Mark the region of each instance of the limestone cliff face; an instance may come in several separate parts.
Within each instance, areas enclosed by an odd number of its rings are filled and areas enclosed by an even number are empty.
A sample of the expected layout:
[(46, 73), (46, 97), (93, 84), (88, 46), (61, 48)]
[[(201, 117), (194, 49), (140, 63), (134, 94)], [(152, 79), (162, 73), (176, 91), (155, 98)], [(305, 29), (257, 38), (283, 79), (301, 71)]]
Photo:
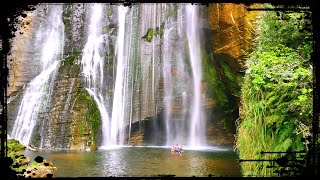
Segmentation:
[[(15, 38), (13, 38), (11, 44), (10, 53), (8, 57), (8, 66), (9, 70), (8, 81), (8, 86), (7, 90), (8, 96), (10, 96), (16, 93), (21, 90), (23, 86), (29, 82), (36, 76), (40, 73), (40, 69), (41, 69), (39, 61), (37, 60), (37, 56), (39, 56), (39, 50), (37, 46), (33, 46), (37, 44), (38, 40), (35, 28), (45, 21), (39, 17), (39, 14), (44, 14), (44, 12), (39, 12), (38, 16), (34, 12), (28, 12), (26, 18), (21, 18), (17, 25), (19, 30), (15, 34)], [(31, 47), (31, 44), (34, 48), (26, 48)]]

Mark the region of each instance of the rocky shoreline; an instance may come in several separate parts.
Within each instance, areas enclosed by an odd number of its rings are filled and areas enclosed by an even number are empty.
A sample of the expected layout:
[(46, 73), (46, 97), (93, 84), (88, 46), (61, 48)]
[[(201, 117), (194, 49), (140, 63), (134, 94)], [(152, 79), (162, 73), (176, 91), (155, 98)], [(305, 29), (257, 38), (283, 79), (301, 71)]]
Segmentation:
[(23, 154), (23, 151), (27, 149), (34, 150), (37, 148), (30, 146), (27, 147), (23, 145), (17, 140), (12, 139), (8, 139), (8, 162), (10, 169), (10, 176), (14, 176), (14, 173), (17, 177), (32, 178), (53, 178), (57, 170), (57, 168), (53, 166), (53, 163), (47, 160), (40, 156), (38, 156), (32, 161), (27, 157)]

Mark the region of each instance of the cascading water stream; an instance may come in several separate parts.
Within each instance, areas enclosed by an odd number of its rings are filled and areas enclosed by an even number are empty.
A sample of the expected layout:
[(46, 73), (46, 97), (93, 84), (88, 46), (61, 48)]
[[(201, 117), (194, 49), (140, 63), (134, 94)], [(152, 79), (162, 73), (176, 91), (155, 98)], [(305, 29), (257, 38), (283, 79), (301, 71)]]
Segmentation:
[(20, 105), (17, 117), (10, 137), (19, 140), (23, 145), (28, 145), (31, 139), (34, 127), (38, 122), (38, 114), (45, 110), (45, 109), (48, 104), (50, 96), (52, 89), (52, 85), (51, 81), (53, 81), (57, 70), (60, 64), (60, 60), (62, 59), (64, 40), (64, 25), (62, 19), (62, 6), (60, 5), (53, 6), (49, 7), (49, 14), (47, 22), (46, 29), (39, 29), (39, 31), (45, 32), (43, 35), (45, 39), (44, 44), (38, 46), (43, 46), (40, 60), (42, 64), (42, 72), (31, 81), (27, 86), (24, 92), (24, 95)]
[(171, 107), (172, 91), (171, 87), (172, 87), (171, 81), (172, 83), (171, 70), (171, 61), (170, 63), (171, 58), (169, 56), (169, 52), (170, 48), (168, 44), (169, 42), (169, 30), (167, 29), (167, 25), (165, 25), (164, 36), (163, 57), (164, 61), (163, 64), (163, 68), (164, 88), (164, 114), (166, 129), (166, 138), (167, 140), (166, 145), (170, 145), (172, 141), (170, 140), (172, 139), (171, 134), (171, 128), (172, 128), (170, 124), (171, 118), (171, 113), (170, 111)]
[[(197, 6), (181, 4), (174, 7), (168, 6), (169, 11), (176, 8), (177, 18), (168, 19), (165, 24), (163, 42), (163, 63), (164, 95), (164, 114), (166, 129), (166, 145), (168, 146), (174, 144), (182, 144), (192, 148), (205, 145), (205, 124), (201, 110), (201, 63), (200, 46), (198, 17)], [(183, 43), (183, 39), (188, 38), (188, 47)], [(190, 62), (189, 63), (184, 60), (188, 58)], [(188, 69), (190, 69), (192, 74), (189, 73)]]
[(191, 65), (192, 69), (193, 85), (193, 97), (191, 115), (189, 141), (188, 146), (201, 146), (204, 140), (204, 123), (202, 118), (201, 107), (201, 67), (201, 54), (200, 49), (199, 28), (198, 7), (195, 5), (186, 5), (186, 31), (188, 39), (190, 58)]
[(82, 72), (85, 78), (86, 82), (86, 89), (90, 95), (94, 98), (100, 112), (102, 124), (102, 142), (101, 146), (107, 146), (111, 141), (111, 137), (110, 120), (106, 105), (108, 99), (104, 94), (105, 90), (104, 75), (104, 58), (102, 55), (104, 49), (103, 45), (105, 39), (102, 33), (102, 28), (103, 8), (102, 4), (94, 4), (90, 6), (90, 20), (88, 30), (88, 37), (87, 42), (83, 50), (82, 58), (81, 62), (82, 66)]
[(128, 57), (127, 48), (125, 48), (125, 35), (126, 15), (128, 8), (121, 5), (118, 8), (118, 31), (116, 49), (117, 63), (115, 83), (113, 100), (111, 124), (110, 145), (123, 145), (124, 141), (124, 136), (123, 132), (125, 117), (125, 111), (127, 91), (127, 87), (126, 87), (128, 80), (127, 71)]

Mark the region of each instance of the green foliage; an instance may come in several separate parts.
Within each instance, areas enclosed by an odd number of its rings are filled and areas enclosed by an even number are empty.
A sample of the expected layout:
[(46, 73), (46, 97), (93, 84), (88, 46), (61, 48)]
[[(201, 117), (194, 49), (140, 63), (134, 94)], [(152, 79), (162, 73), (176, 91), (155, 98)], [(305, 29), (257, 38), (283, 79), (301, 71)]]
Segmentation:
[(26, 148), (24, 145), (20, 144), (21, 143), (17, 140), (12, 139), (8, 139), (8, 143), (7, 145), (8, 149), (8, 153), (7, 156), (11, 158), (13, 163), (12, 164), (10, 167), (11, 167), (11, 169), (15, 171), (17, 175), (22, 176), (27, 168), (39, 167), (40, 166), (45, 166), (44, 162), (45, 163), (47, 163), (46, 165), (53, 167), (53, 163), (44, 159), (42, 163), (38, 163), (35, 161), (34, 161), (30, 163), (30, 159), (23, 154), (23, 152)]
[(96, 104), (93, 99), (93, 98), (89, 101), (90, 105), (89, 112), (86, 117), (90, 119), (90, 123), (94, 133), (94, 136), (95, 140), (98, 133), (100, 125), (100, 112)]
[(202, 71), (203, 81), (206, 82), (207, 88), (207, 96), (215, 100), (216, 106), (214, 107), (215, 111), (215, 117), (217, 117), (217, 111), (219, 114), (218, 123), (224, 126), (225, 130), (235, 134), (234, 120), (238, 117), (238, 110), (235, 104), (237, 104), (239, 99), (240, 85), (242, 82), (242, 78), (240, 81), (241, 75), (236, 72), (229, 64), (235, 63), (235, 60), (225, 55), (221, 55), (213, 57), (209, 54), (205, 53), (202, 53)]
[(12, 166), (11, 164), (11, 169), (15, 171), (19, 174), (22, 174), (24, 169), (26, 169), (29, 162), (27, 158), (22, 153), (26, 148), (24, 145), (20, 144), (21, 143), (17, 140), (12, 139), (8, 139), (8, 143), (7, 145), (8, 149), (8, 153), (7, 156), (11, 158), (13, 162)]
[(147, 31), (146, 35), (141, 38), (143, 38), (147, 40), (149, 42), (151, 42), (153, 37), (155, 36), (159, 36), (161, 37), (163, 36), (163, 32), (164, 24), (160, 25), (162, 26), (156, 28), (156, 29), (149, 28)]
[[(259, 36), (257, 38), (257, 44), (252, 53), (248, 54), (247, 66), (248, 68), (244, 77), (244, 82), (241, 88), (241, 121), (237, 128), (236, 147), (238, 151), (240, 159), (274, 159), (279, 158), (280, 154), (268, 155), (261, 155), (260, 151), (272, 151), (276, 152), (297, 151), (305, 150), (305, 146), (300, 139), (306, 135), (298, 131), (302, 124), (310, 128), (312, 120), (312, 68), (310, 60), (311, 48), (312, 44), (310, 39), (311, 33), (310, 29), (305, 29), (310, 20), (301, 18), (307, 15), (303, 13), (265, 12), (258, 21)], [(243, 175), (264, 176), (277, 176), (271, 169), (265, 167), (271, 163), (265, 162), (249, 162), (241, 164)]]
[(8, 150), (8, 153), (13, 152), (15, 152), (25, 150), (26, 147), (24, 145), (20, 144), (21, 143), (17, 140), (12, 139), (8, 139), (7, 143), (8, 142), (7, 146)]
[(36, 167), (43, 166), (43, 163), (37, 163), (36, 161), (32, 161), (34, 162), (31, 162), (29, 166), (32, 167)]
[(108, 34), (110, 34), (114, 32), (115, 31), (115, 27), (111, 26), (107, 26), (103, 28), (103, 33)]
[(258, 48), (264, 48), (264, 46), (274, 46), (280, 44), (295, 49), (298, 53), (301, 56), (305, 59), (310, 59), (310, 53), (312, 48), (312, 44), (310, 42), (312, 37), (312, 33), (311, 26), (312, 28), (310, 17), (310, 12), (279, 12), (274, 11), (270, 12), (265, 12), (262, 17), (262, 18), (258, 20), (259, 35), (258, 38)]
[(223, 55), (215, 56), (213, 60), (211, 55), (206, 53), (202, 53), (202, 62), (203, 80), (207, 83), (208, 89), (207, 95), (212, 98), (213, 98), (217, 101), (217, 105), (224, 107), (226, 111), (232, 111), (232, 107), (234, 107), (235, 99), (239, 96), (240, 88), (240, 84), (242, 83), (241, 75), (236, 72), (230, 65), (230, 64), (234, 63), (235, 60), (227, 56)]
[(72, 37), (72, 24), (70, 18), (72, 15), (72, 11), (71, 6), (64, 6), (63, 9), (63, 21), (65, 30), (63, 31), (66, 33), (66, 37)]
[(221, 80), (221, 76), (220, 78), (217, 70), (213, 63), (210, 55), (208, 54), (204, 54), (204, 52), (202, 56), (202, 60), (203, 78), (205, 82), (207, 82), (208, 89), (208, 93), (209, 97), (214, 98), (216, 99), (219, 105), (223, 106), (227, 106), (228, 102), (229, 103), (227, 91), (226, 87)]
[(248, 64), (249, 68), (246, 74), (248, 77), (247, 85), (252, 85), (253, 87), (250, 94), (259, 94), (259, 92), (265, 92), (267, 97), (263, 97), (267, 102), (269, 108), (273, 111), (281, 107), (283, 112), (291, 113), (293, 117), (302, 119), (311, 118), (312, 110), (312, 104), (307, 102), (312, 102), (312, 69), (309, 62), (303, 59), (291, 48), (282, 45), (278, 45), (273, 47), (267, 48), (262, 52), (258, 51), (254, 52), (253, 56), (249, 59)]
[(234, 95), (239, 96), (240, 88), (239, 83), (240, 85), (241, 81), (238, 81), (237, 74), (236, 74), (232, 71), (231, 67), (227, 66), (229, 65), (223, 61), (220, 64), (222, 69), (224, 73), (225, 78), (230, 87), (230, 92)]
[(145, 37), (148, 42), (152, 42), (151, 41), (153, 37), (153, 29), (151, 28), (149, 28)]

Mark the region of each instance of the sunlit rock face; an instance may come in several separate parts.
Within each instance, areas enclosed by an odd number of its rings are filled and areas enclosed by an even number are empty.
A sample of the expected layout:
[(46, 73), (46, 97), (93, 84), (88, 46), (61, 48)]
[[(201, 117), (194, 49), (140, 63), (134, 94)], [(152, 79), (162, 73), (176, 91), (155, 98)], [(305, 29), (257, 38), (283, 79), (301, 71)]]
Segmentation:
[[(249, 51), (252, 46), (252, 42), (255, 36), (255, 25), (254, 20), (256, 19), (258, 12), (256, 11), (248, 11), (247, 8), (254, 8), (260, 6), (256, 5), (246, 6), (242, 4), (222, 3), (214, 3), (209, 5), (208, 12), (209, 26), (212, 32), (211, 38), (213, 39), (212, 44), (212, 48), (215, 54), (227, 54), (235, 59), (242, 60), (243, 54), (242, 50)], [(238, 64), (241, 66), (242, 61)]]
[[(243, 4), (221, 3), (211, 3), (207, 9), (206, 14), (208, 21), (206, 33), (210, 34), (211, 41), (205, 45), (211, 49), (212, 63), (217, 73), (217, 78), (220, 81), (218, 86), (223, 87), (215, 90), (219, 94), (225, 94), (226, 99), (221, 102), (217, 96), (216, 92), (214, 99), (218, 108), (222, 104), (226, 107), (225, 111), (230, 111), (232, 108), (234, 113), (230, 116), (231, 124), (235, 124), (231, 121), (233, 121), (239, 117), (238, 109), (234, 109), (234, 105), (240, 106), (239, 91), (240, 93), (240, 85), (244, 74), (245, 64), (245, 52), (251, 52), (256, 33), (256, 27), (255, 22), (259, 15), (259, 11), (248, 11), (247, 8), (258, 8), (262, 5), (254, 4), (248, 6)], [(210, 92), (210, 85), (208, 84)]]

